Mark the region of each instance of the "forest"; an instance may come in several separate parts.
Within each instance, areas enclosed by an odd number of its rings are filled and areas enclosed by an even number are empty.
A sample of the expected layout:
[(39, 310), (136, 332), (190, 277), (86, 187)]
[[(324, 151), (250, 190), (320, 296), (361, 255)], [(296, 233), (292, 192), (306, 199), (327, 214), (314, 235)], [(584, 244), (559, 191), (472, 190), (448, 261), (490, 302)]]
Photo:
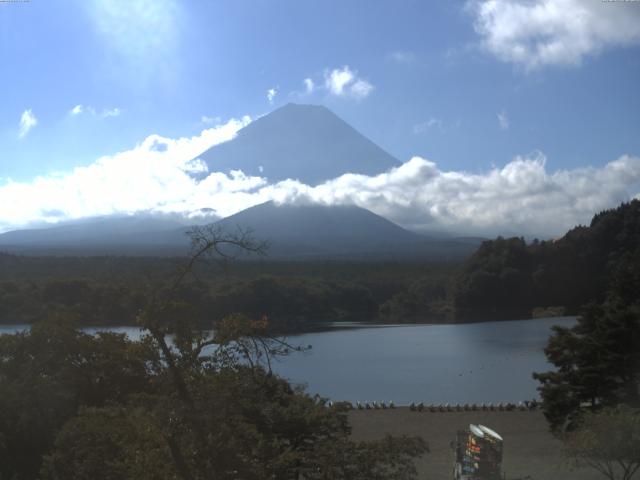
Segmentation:
[(569, 315), (578, 315), (582, 306), (591, 301), (602, 302), (605, 298), (608, 287), (627, 271), (640, 272), (640, 200), (634, 200), (615, 209), (601, 212), (594, 216), (589, 226), (579, 226), (572, 229), (558, 240), (525, 242), (523, 238), (500, 238), (485, 242), (463, 266), (457, 277), (452, 301), (458, 319), (519, 318), (529, 318), (536, 311), (552, 310)]
[[(447, 284), (458, 265), (449, 263), (368, 262), (327, 261), (323, 262), (284, 262), (265, 259), (237, 261), (227, 266), (211, 261), (202, 261), (177, 293), (196, 308), (198, 316), (203, 324), (231, 313), (242, 313), (252, 316), (268, 315), (273, 328), (289, 331), (305, 330), (329, 321), (414, 321), (413, 317), (398, 313), (398, 299), (410, 295), (421, 297), (419, 301), (446, 304)], [(106, 257), (28, 257), (0, 254), (0, 323), (8, 324), (37, 322), (52, 312), (62, 312), (74, 316), (82, 325), (134, 325), (136, 316), (148, 297), (163, 288), (163, 281), (176, 273), (184, 262), (182, 258)], [(446, 308), (431, 315), (431, 321), (446, 321)]]
[[(528, 242), (518, 237), (485, 241), (471, 257), (463, 262), (436, 262), (382, 261), (378, 262), (338, 261), (290, 262), (269, 260), (268, 255), (231, 263), (210, 261), (198, 265), (177, 294), (193, 306), (203, 325), (232, 313), (269, 317), (272, 328), (282, 331), (299, 331), (317, 327), (325, 322), (346, 320), (394, 323), (443, 323), (524, 318), (539, 316), (576, 315), (588, 301), (603, 301), (607, 287), (627, 265), (640, 265), (640, 201), (634, 200), (615, 209), (595, 214), (589, 226), (576, 226), (560, 239)], [(185, 260), (181, 258), (112, 257), (34, 257), (0, 254), (0, 323), (34, 323), (54, 312), (68, 313), (84, 325), (132, 325), (148, 297), (161, 291), (164, 280), (174, 274)]]

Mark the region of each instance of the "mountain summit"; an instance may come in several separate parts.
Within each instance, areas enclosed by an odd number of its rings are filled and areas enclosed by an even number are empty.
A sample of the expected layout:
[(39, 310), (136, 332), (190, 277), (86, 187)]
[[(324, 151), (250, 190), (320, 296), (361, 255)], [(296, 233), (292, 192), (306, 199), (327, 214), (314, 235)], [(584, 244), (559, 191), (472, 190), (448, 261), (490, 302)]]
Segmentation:
[(400, 164), (398, 160), (368, 139), (325, 107), (314, 105), (301, 105), (290, 103), (256, 120), (241, 130), (233, 140), (214, 146), (199, 156), (207, 165), (210, 171), (219, 171), (227, 173), (231, 170), (242, 170), (245, 174), (266, 177), (273, 183), (289, 178), (297, 179), (306, 184), (315, 185), (347, 173), (355, 173), (371, 175), (381, 173)]

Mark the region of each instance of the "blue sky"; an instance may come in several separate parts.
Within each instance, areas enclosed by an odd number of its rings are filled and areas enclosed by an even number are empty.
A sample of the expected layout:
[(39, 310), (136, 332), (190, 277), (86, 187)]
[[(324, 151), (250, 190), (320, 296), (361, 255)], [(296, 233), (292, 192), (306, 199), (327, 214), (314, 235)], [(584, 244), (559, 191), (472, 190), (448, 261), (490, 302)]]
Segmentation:
[[(152, 134), (172, 139), (198, 137), (203, 130), (246, 116), (254, 118), (288, 102), (324, 104), (403, 162), (416, 155), (436, 164), (439, 171), (487, 178), (494, 169), (503, 169), (519, 157), (542, 163), (545, 176), (602, 169), (626, 154), (628, 175), (603, 199), (558, 222), (557, 230), (611, 203), (638, 194), (637, 162), (640, 146), (640, 2), (602, 2), (598, 0), (488, 0), (449, 2), (358, 0), (343, 1), (241, 0), (214, 1), (134, 0), (120, 2), (101, 0), (35, 1), (0, 4), (0, 63), (5, 83), (0, 92), (0, 188), (3, 201), (20, 203), (18, 192), (34, 187), (37, 177), (62, 179), (79, 166), (93, 166), (98, 158), (132, 150)], [(21, 215), (0, 211), (0, 229), (46, 219), (41, 204)], [(61, 206), (66, 218), (115, 211), (115, 207), (74, 213)], [(402, 214), (381, 208), (382, 212), (407, 225), (417, 223)], [(429, 205), (432, 216), (443, 206)], [(494, 226), (510, 218), (498, 218)]]

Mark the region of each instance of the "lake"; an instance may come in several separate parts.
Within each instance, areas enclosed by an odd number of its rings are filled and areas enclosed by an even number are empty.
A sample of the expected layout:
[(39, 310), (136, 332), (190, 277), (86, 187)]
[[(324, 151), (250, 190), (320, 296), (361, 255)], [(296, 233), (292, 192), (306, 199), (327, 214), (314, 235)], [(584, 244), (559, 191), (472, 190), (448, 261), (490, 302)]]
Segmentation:
[[(393, 401), (397, 404), (407, 404), (413, 402), (442, 403), (516, 402), (537, 397), (537, 383), (531, 377), (532, 372), (550, 370), (543, 352), (553, 325), (572, 326), (576, 319), (572, 317), (448, 325), (413, 325), (361, 326), (357, 328), (336, 328), (326, 331), (291, 336), (287, 339), (294, 345), (312, 345), (312, 350), (294, 354), (274, 363), (274, 370), (294, 383), (307, 385), (309, 393), (316, 393), (334, 400), (365, 401)], [(135, 327), (117, 327), (110, 330), (128, 334), (132, 338), (138, 338), (140, 331)], [(0, 333), (11, 333), (28, 327), (28, 325), (0, 325)], [(87, 332), (96, 332), (98, 328), (89, 328)]]

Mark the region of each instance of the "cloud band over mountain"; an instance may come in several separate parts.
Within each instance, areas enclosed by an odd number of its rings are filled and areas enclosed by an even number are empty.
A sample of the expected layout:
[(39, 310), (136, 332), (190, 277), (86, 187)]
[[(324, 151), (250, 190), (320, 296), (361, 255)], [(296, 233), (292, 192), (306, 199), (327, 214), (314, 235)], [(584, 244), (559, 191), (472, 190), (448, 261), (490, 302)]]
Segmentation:
[(435, 162), (417, 157), (378, 175), (346, 174), (316, 186), (310, 186), (293, 179), (270, 184), (267, 177), (249, 176), (240, 171), (210, 173), (203, 162), (193, 159), (212, 146), (230, 140), (250, 119), (244, 118), (205, 130), (191, 138), (171, 139), (152, 134), (133, 149), (101, 158), (87, 166), (76, 168), (67, 173), (40, 176), (29, 182), (4, 181), (0, 188), (0, 232), (32, 224), (51, 223), (90, 216), (148, 211), (189, 213), (210, 207), (222, 217), (269, 200), (284, 202), (314, 202), (327, 205), (353, 204), (366, 208), (407, 228), (419, 231), (441, 230), (462, 234), (555, 236), (577, 224), (588, 222), (594, 213), (626, 201), (640, 192), (640, 157), (624, 155), (598, 168), (592, 167), (547, 172), (546, 157), (540, 152), (515, 158), (503, 167), (480, 173), (442, 170)]

